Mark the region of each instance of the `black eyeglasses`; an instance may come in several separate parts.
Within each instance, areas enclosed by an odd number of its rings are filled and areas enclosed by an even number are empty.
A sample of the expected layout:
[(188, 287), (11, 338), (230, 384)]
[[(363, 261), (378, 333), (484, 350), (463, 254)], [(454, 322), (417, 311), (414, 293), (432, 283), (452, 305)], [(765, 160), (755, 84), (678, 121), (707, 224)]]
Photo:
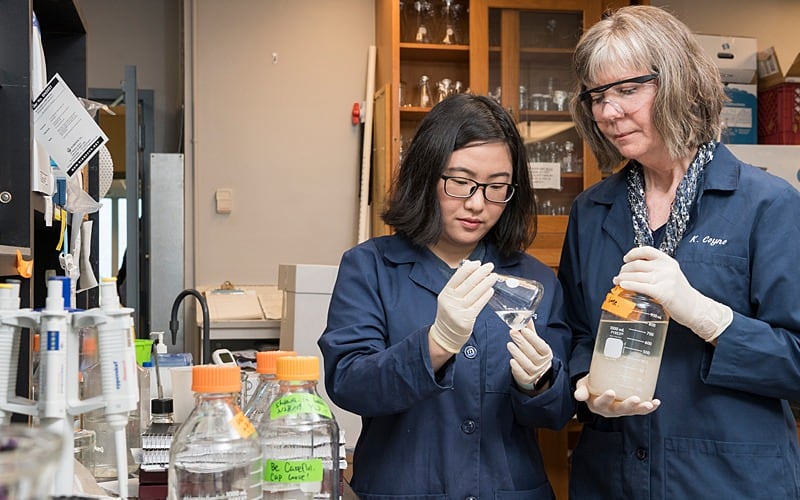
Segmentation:
[(474, 180), (463, 177), (442, 175), (441, 177), (444, 181), (444, 190), (446, 195), (456, 198), (471, 198), (479, 188), (483, 188), (483, 196), (488, 201), (496, 203), (506, 203), (512, 198), (515, 192), (515, 185), (508, 183), (480, 183)]

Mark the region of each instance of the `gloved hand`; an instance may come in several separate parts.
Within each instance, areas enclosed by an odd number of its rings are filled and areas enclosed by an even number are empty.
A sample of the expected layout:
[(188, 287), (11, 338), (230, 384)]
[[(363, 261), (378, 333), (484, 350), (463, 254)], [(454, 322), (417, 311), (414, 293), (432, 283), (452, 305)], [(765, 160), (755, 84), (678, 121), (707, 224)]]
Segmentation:
[(646, 415), (656, 410), (660, 405), (660, 400), (654, 399), (651, 401), (641, 401), (638, 396), (632, 396), (622, 401), (615, 400), (615, 394), (613, 390), (608, 390), (601, 395), (594, 395), (589, 392), (588, 383), (588, 374), (577, 381), (574, 396), (577, 401), (586, 401), (588, 408), (594, 413), (606, 417), (617, 417), (635, 415)]
[(456, 271), (437, 298), (438, 305), (435, 321), (429, 331), (430, 338), (447, 351), (453, 353), (458, 353), (471, 334), (476, 318), (493, 294), (492, 287), (496, 280), (496, 275), (492, 273), (494, 267), (492, 263), (482, 264), (478, 261), (465, 261)]
[(507, 348), (512, 357), (510, 361), (512, 376), (520, 388), (530, 391), (534, 389), (536, 384), (540, 379), (552, 366), (553, 353), (548, 344), (537, 334), (533, 321), (529, 321), (521, 330), (511, 330), (510, 335), (513, 342), (507, 342)]
[(619, 274), (613, 279), (613, 283), (631, 291), (647, 295), (662, 305), (671, 318), (690, 329), (696, 334), (708, 342), (712, 342), (729, 326), (733, 319), (733, 313), (730, 307), (705, 296), (692, 287), (681, 270), (677, 261), (663, 252), (652, 247), (638, 247), (629, 251), (624, 257), (625, 264), (621, 267)]

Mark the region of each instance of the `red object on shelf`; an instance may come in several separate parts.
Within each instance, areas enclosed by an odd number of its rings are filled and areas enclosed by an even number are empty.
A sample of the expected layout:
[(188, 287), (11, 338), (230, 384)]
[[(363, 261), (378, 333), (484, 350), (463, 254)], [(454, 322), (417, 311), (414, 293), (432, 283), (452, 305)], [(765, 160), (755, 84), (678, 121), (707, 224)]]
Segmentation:
[(800, 83), (783, 83), (758, 92), (758, 144), (795, 145), (800, 145)]

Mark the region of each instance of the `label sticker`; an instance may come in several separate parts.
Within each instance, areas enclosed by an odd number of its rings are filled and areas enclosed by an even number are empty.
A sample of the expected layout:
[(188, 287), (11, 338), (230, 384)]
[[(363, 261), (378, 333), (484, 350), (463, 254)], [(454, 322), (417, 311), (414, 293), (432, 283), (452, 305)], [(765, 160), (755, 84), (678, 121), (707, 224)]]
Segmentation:
[(249, 420), (243, 413), (244, 412), (239, 411), (234, 417), (231, 421), (232, 425), (243, 438), (247, 438), (255, 432), (255, 428)]
[(332, 418), (331, 411), (323, 399), (317, 395), (306, 393), (300, 393), (286, 395), (274, 401), (270, 407), (270, 418), (274, 419), (290, 415), (295, 415), (305, 413), (310, 413), (320, 415), (328, 418)]
[(323, 478), (323, 465), (321, 459), (296, 460), (277, 460), (267, 459), (264, 464), (263, 477), (264, 481), (270, 483), (302, 483), (321, 482)]
[[(628, 318), (634, 311), (636, 307), (634, 302), (618, 295), (624, 290), (616, 285), (606, 296), (606, 298), (602, 305), (601, 309), (622, 318)], [(633, 320), (637, 318), (629, 318)]]

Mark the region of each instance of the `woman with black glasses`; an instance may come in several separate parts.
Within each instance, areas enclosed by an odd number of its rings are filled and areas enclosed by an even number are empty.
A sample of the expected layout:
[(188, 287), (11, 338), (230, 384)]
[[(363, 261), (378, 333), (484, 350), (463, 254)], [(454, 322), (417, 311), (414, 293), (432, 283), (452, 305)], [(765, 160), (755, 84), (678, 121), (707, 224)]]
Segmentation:
[[(563, 316), (561, 287), (551, 269), (524, 252), (536, 235), (536, 212), (524, 145), (511, 116), (498, 104), (486, 97), (461, 94), (444, 99), (423, 119), (401, 165), (383, 219), (397, 234), (368, 241), (344, 253), (329, 308), (328, 326), (318, 342), (324, 356), (326, 391), (336, 405), (362, 416), (363, 426), (354, 454), (352, 487), (361, 500), (395, 498), (411, 499), (482, 498), (552, 499), (553, 492), (546, 476), (536, 438), (536, 428), (560, 429), (574, 413), (565, 360), (571, 337)], [(532, 278), (544, 284), (544, 297), (533, 318), (523, 329), (511, 331), (487, 305), (497, 273)]]
[[(797, 251), (800, 246), (800, 194), (787, 183), (739, 160), (719, 141), (725, 91), (717, 68), (683, 23), (659, 7), (623, 7), (585, 31), (574, 54), (579, 90), (571, 108), (578, 128), (604, 169), (622, 165), (618, 172), (583, 192), (572, 205), (559, 272), (574, 338), (570, 367), (583, 430), (571, 460), (570, 499), (685, 499), (800, 498), (800, 454), (794, 419), (788, 401), (800, 399), (800, 284)], [(605, 344), (595, 347), (595, 336), (606, 294), (613, 285), (651, 297), (662, 305), (670, 317), (653, 400), (641, 401), (636, 395), (621, 400), (614, 391), (592, 385), (592, 355), (615, 359), (621, 352), (647, 349), (643, 344), (626, 346), (613, 354)]]

